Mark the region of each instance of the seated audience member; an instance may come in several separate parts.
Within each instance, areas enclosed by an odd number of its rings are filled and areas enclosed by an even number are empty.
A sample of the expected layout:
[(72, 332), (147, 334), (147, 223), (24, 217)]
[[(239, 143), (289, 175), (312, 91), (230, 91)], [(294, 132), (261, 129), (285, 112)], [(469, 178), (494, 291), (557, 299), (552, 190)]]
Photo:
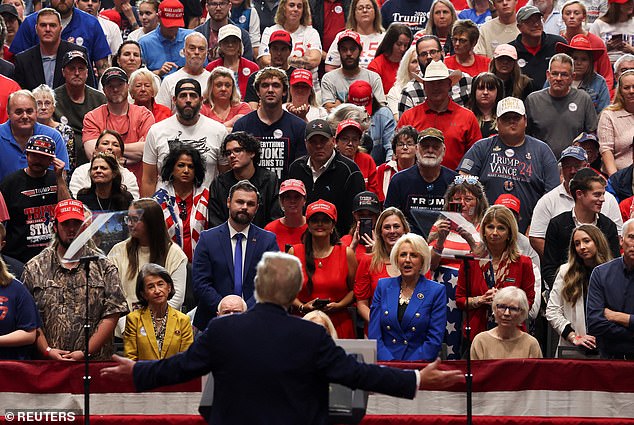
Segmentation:
[(377, 166), (377, 179), (379, 200), (382, 204), (385, 200), (392, 177), (397, 173), (413, 166), (416, 162), (416, 152), (418, 133), (412, 126), (403, 126), (395, 132), (391, 142), (393, 155), (391, 160)]
[(172, 278), (165, 268), (153, 263), (146, 263), (140, 270), (137, 278), (135, 291), (138, 302), (142, 307), (128, 314), (125, 320), (125, 330), (123, 334), (124, 353), (127, 358), (134, 360), (153, 360), (167, 358), (184, 351), (193, 343), (193, 334), (191, 322), (188, 316), (170, 306), (167, 302), (175, 295), (174, 284)]
[(258, 65), (254, 62), (243, 57), (243, 48), (240, 28), (234, 25), (229, 24), (220, 28), (218, 35), (219, 58), (210, 62), (205, 69), (210, 72), (217, 67), (222, 66), (232, 71), (232, 76), (237, 76), (237, 80), (239, 88), (239, 96), (242, 101), (247, 90), (247, 83), (251, 74), (255, 74), (259, 69)]
[[(358, 263), (366, 254), (370, 253), (375, 242), (376, 236), (374, 232), (376, 222), (381, 211), (380, 205), (378, 197), (375, 193), (367, 191), (363, 191), (354, 196), (352, 209), (353, 221), (350, 230), (347, 234), (341, 237), (341, 243), (345, 246), (349, 247), (354, 251)], [(364, 229), (366, 220), (369, 225)], [(364, 232), (369, 229), (369, 233)]]
[[(348, 29), (357, 32), (360, 36), (363, 47), (361, 52), (360, 65), (367, 68), (368, 64), (374, 59), (378, 47), (385, 35), (385, 31), (382, 25), (382, 20), (379, 1), (375, 0), (351, 0), (349, 7), (349, 11), (347, 14), (346, 29), (336, 34), (334, 42), (329, 45), (325, 60), (325, 71), (329, 72), (341, 66), (341, 59), (338, 50), (337, 42), (340, 36)], [(345, 10), (346, 3), (343, 4)]]
[(220, 66), (213, 69), (210, 73), (206, 84), (207, 89), (203, 93), (204, 100), (200, 113), (224, 125), (229, 133), (232, 131), (234, 123), (240, 118), (252, 111), (248, 104), (240, 100), (240, 93), (236, 84), (233, 72), (227, 68)]
[(383, 211), (376, 221), (375, 231), (376, 236), (372, 249), (371, 255), (365, 255), (360, 258), (355, 278), (354, 292), (357, 303), (357, 312), (367, 324), (370, 320), (370, 307), (378, 282), (382, 278), (396, 277), (400, 275), (398, 264), (392, 264), (390, 258), (391, 253), (395, 244), (404, 234), (408, 234), (410, 229), (406, 219), (402, 212), (396, 208), (390, 207)]
[(159, 90), (156, 96), (156, 102), (168, 107), (174, 112), (176, 111), (175, 99), (175, 88), (178, 82), (184, 79), (192, 79), (198, 81), (204, 93), (208, 81), (209, 73), (204, 67), (206, 61), (207, 45), (207, 40), (200, 32), (191, 32), (185, 36), (184, 42), (184, 46), (182, 51), (185, 58), (185, 64), (175, 72), (164, 77)]
[[(500, 289), (509, 286), (515, 286), (521, 289), (526, 293), (528, 300), (525, 313), (527, 316), (535, 298), (533, 266), (530, 258), (520, 254), (517, 244), (517, 239), (518, 230), (516, 221), (510, 209), (501, 205), (493, 205), (486, 212), (480, 225), (480, 236), (484, 247), (490, 256), (490, 260), (469, 260), (469, 272), (467, 277), (465, 268), (461, 266), (458, 277), (456, 292), (456, 305), (463, 310), (469, 310), (471, 331), (470, 336), (471, 340), (480, 333), (492, 328), (494, 324), (490, 309), (495, 295)], [(466, 339), (466, 320), (463, 324), (463, 335)], [(469, 279), (470, 294), (466, 293), (467, 279)], [(468, 341), (462, 346), (463, 350), (468, 349)]]
[(318, 310), (314, 310), (303, 316), (303, 319), (307, 320), (322, 326), (326, 329), (327, 334), (331, 336), (333, 339), (337, 339), (338, 335), (336, 330), (330, 318), (327, 314), (322, 311)]
[(459, 20), (454, 23), (451, 32), (451, 40), (455, 54), (451, 56), (447, 56), (444, 61), (448, 68), (461, 71), (469, 75), (474, 77), (489, 70), (490, 58), (483, 55), (475, 54), (473, 50), (477, 43), (480, 35), (477, 25), (470, 20)]
[[(93, 256), (98, 257), (88, 265), (90, 281), (86, 282), (86, 274), (78, 261), (74, 262), (59, 261), (65, 256), (70, 245), (79, 234), (85, 218), (83, 203), (77, 200), (67, 199), (58, 203), (55, 207), (53, 229), (55, 235), (53, 243), (26, 264), (22, 278), (25, 286), (34, 297), (41, 319), (41, 325), (38, 330), (37, 349), (45, 357), (52, 360), (84, 361), (85, 350), (85, 328), (81, 325), (87, 317), (89, 328), (88, 354), (91, 360), (104, 361), (110, 359), (114, 351), (112, 334), (118, 319), (125, 316), (129, 311), (116, 267), (111, 261), (87, 245), (82, 246), (75, 258)], [(87, 303), (84, 289), (91, 283), (91, 295)]]
[(414, 41), (424, 34), (438, 37), (442, 47), (445, 56), (449, 56), (454, 54), (454, 46), (452, 42), (452, 28), (454, 24), (458, 19), (454, 5), (450, 0), (434, 0), (431, 5), (425, 29), (421, 31), (416, 32), (414, 36)]
[(396, 80), (386, 95), (387, 105), (393, 114), (394, 116), (394, 120), (397, 121), (399, 117), (398, 105), (401, 98), (401, 94), (405, 86), (412, 80), (422, 84), (422, 78), (419, 74), (420, 69), (415, 45), (413, 45), (405, 52), (402, 59), (396, 74)]
[(634, 359), (634, 343), (631, 338), (631, 319), (634, 312), (634, 298), (629, 290), (630, 284), (629, 276), (634, 264), (634, 220), (630, 219), (624, 223), (621, 240), (622, 255), (607, 263), (596, 266), (590, 277), (586, 306), (587, 332), (595, 337), (602, 358), (628, 360)]
[(556, 47), (557, 52), (565, 53), (572, 57), (574, 65), (573, 80), (573, 87), (586, 91), (590, 96), (594, 105), (596, 113), (599, 114), (610, 102), (610, 94), (605, 78), (595, 71), (595, 64), (604, 54), (604, 50), (593, 47), (588, 37), (580, 34), (571, 39), (569, 44), (558, 43)]
[(522, 6), (517, 12), (516, 17), (517, 26), (520, 32), (516, 39), (508, 43), (517, 49), (518, 61), (523, 60), (522, 73), (526, 75), (532, 79), (535, 88), (540, 88), (544, 85), (549, 64), (549, 60), (555, 53), (555, 47), (558, 42), (566, 43), (565, 39), (558, 35), (544, 33), (542, 20), (543, 14), (536, 6), (530, 5)]
[(170, 150), (166, 158), (161, 171), (162, 184), (153, 197), (161, 206), (169, 235), (173, 242), (179, 245), (187, 256), (189, 262), (191, 263), (196, 245), (202, 231), (208, 229), (207, 214), (207, 208), (209, 201), (209, 189), (203, 185), (205, 169), (201, 155), (194, 147), (187, 145), (181, 145)]
[(557, 158), (580, 132), (596, 132), (598, 117), (591, 98), (586, 91), (572, 87), (574, 71), (572, 58), (564, 53), (558, 53), (550, 59), (547, 74), (548, 87), (530, 94), (525, 101), (527, 124), (526, 132), (532, 136), (547, 143)]
[(470, 349), (471, 359), (476, 360), (523, 358), (543, 358), (538, 341), (532, 336), (520, 329), (520, 325), (525, 321), (528, 315), (529, 303), (527, 296), (523, 290), (516, 287), (510, 286), (501, 289), (496, 292), (491, 303), (491, 307), (496, 326), (490, 330), (481, 332), (475, 336)]
[(374, 96), (380, 104), (386, 104), (385, 96), (380, 75), (373, 71), (363, 68), (359, 66), (362, 46), (359, 34), (351, 30), (347, 30), (341, 34), (337, 42), (337, 47), (341, 57), (341, 67), (329, 72), (325, 74), (321, 81), (322, 97), (322, 105), (329, 111), (340, 104), (345, 102), (348, 97), (348, 91), (350, 86), (354, 81), (361, 80), (366, 81), (371, 85)]
[[(621, 55), (634, 53), (634, 49), (630, 39), (631, 35), (634, 34), (634, 25), (633, 12), (629, 1), (621, 2), (614, 2), (608, 2), (607, 11), (590, 25), (589, 32), (597, 36), (605, 42), (610, 61), (613, 65)], [(621, 34), (621, 37), (612, 37), (617, 34)]]
[[(632, 144), (634, 137), (634, 96), (630, 93), (634, 87), (634, 70), (629, 70), (622, 73), (617, 80), (617, 87), (613, 103), (604, 109), (599, 120), (597, 134), (600, 145), (600, 151), (605, 172), (610, 176), (632, 165), (632, 158), (634, 151)], [(622, 200), (621, 195), (616, 197)]]
[(239, 314), (247, 311), (248, 307), (244, 299), (237, 295), (231, 294), (222, 298), (218, 305), (217, 314), (219, 316), (223, 316), (233, 314)]
[(463, 10), (458, 13), (458, 18), (462, 20), (470, 20), (479, 26), (484, 24), (492, 19), (493, 17), (491, 13), (492, 9), (493, 9), (492, 4), (489, 0), (466, 0), (469, 8)]
[[(558, 185), (560, 180), (556, 160), (550, 148), (543, 142), (525, 134), (526, 122), (526, 114), (523, 102), (519, 99), (512, 97), (506, 97), (497, 104), (497, 119), (498, 135), (479, 141), (466, 153), (458, 168), (460, 172), (478, 176), (484, 188), (490, 203), (504, 193), (514, 194), (521, 202), (521, 219), (518, 224), (521, 233), (525, 233), (535, 205), (543, 195)], [(520, 170), (532, 170), (531, 174), (522, 174)]]
[(292, 41), (292, 50), (289, 59), (289, 65), (298, 68), (302, 68), (310, 70), (313, 75), (313, 81), (316, 87), (318, 82), (317, 75), (317, 70), (322, 58), (322, 46), (320, 34), (311, 26), (311, 12), (307, 0), (301, 0), (299, 7), (297, 2), (294, 3), (295, 7), (286, 6), (290, 0), (281, 0), (277, 8), (277, 12), (275, 16), (275, 25), (267, 28), (262, 32), (260, 47), (257, 59), (261, 67), (270, 66), (271, 56), (268, 46), (272, 33), (278, 30), (285, 30), (291, 35)]
[(566, 248), (573, 230), (581, 224), (595, 224), (605, 235), (614, 258), (619, 257), (619, 238), (615, 223), (600, 212), (605, 198), (605, 179), (590, 168), (583, 168), (576, 173), (569, 185), (570, 193), (574, 200), (574, 205), (572, 209), (553, 217), (548, 225), (544, 242), (544, 252), (542, 266), (543, 280), (547, 288), (551, 288), (555, 278), (558, 268), (567, 261), (568, 255)]
[(586, 326), (586, 301), (590, 276), (595, 267), (613, 259), (606, 239), (602, 232), (594, 225), (582, 225), (573, 230), (569, 245), (568, 261), (560, 267), (554, 282), (546, 310), (546, 316), (551, 326), (560, 336), (558, 347), (578, 347), (583, 349), (583, 355), (596, 348), (596, 337), (587, 333)]
[(473, 79), (472, 84), (472, 88), (469, 99), (468, 107), (474, 114), (478, 121), (483, 138), (487, 138), (497, 133), (496, 112), (497, 106), (499, 102), (504, 96), (504, 89), (502, 80), (494, 74), (488, 72), (484, 72)]
[(342, 155), (355, 162), (362, 174), (364, 179), (366, 189), (376, 194), (378, 191), (378, 185), (376, 179), (376, 164), (370, 155), (359, 150), (363, 133), (363, 129), (357, 120), (347, 119), (338, 123), (335, 136), (337, 151)]
[[(394, 84), (398, 68), (406, 50), (412, 43), (412, 33), (410, 29), (407, 25), (400, 23), (391, 23), (384, 36), (375, 53), (374, 59), (367, 65), (367, 69), (378, 74), (381, 79), (383, 92), (386, 95)], [(342, 54), (340, 46), (340, 55), (345, 57), (345, 53)]]
[(501, 79), (504, 87), (504, 97), (513, 97), (524, 100), (535, 90), (542, 88), (535, 86), (532, 79), (522, 73), (518, 61), (518, 57), (516, 48), (509, 44), (501, 44), (496, 47), (489, 67), (489, 71)]
[[(132, 172), (120, 165), (121, 158), (125, 149), (125, 145), (118, 132), (106, 129), (100, 135), (95, 144), (94, 154), (107, 153), (114, 156), (119, 164), (119, 170), (121, 177), (121, 182), (134, 199), (139, 199), (139, 190), (136, 178)], [(69, 185), (69, 189), (72, 195), (76, 197), (78, 193), (81, 189), (90, 188), (92, 184), (91, 175), (91, 163), (89, 162), (76, 168), (72, 175)]]
[(446, 306), (447, 300), (444, 286), (423, 276), (429, 271), (430, 259), (430, 250), (424, 239), (418, 235), (409, 233), (404, 235), (395, 243), (390, 255), (390, 262), (398, 268), (400, 276), (380, 279), (373, 296), (368, 331), (368, 338), (377, 340), (377, 359), (381, 361), (397, 360), (416, 361), (430, 361), (438, 357), (442, 343), (446, 325)]
[(139, 68), (130, 75), (129, 92), (130, 96), (133, 100), (135, 105), (143, 106), (151, 112), (154, 118), (155, 122), (159, 122), (171, 116), (172, 112), (170, 108), (157, 102), (155, 98), (159, 90), (158, 77), (146, 68)]
[(289, 250), (289, 254), (297, 256), (302, 264), (303, 286), (293, 303), (297, 310), (302, 315), (314, 310), (322, 310), (330, 317), (340, 338), (350, 339), (355, 337), (354, 325), (348, 310), (354, 299), (353, 287), (357, 264), (354, 253), (351, 249), (339, 243), (339, 237), (335, 227), (337, 219), (337, 208), (329, 202), (320, 199), (308, 205), (306, 212), (308, 227), (303, 237), (303, 242), (294, 246)]
[(444, 135), (439, 129), (429, 128), (420, 132), (417, 140), (416, 153), (417, 161), (415, 165), (395, 175), (391, 180), (383, 207), (395, 207), (402, 211), (406, 217), (413, 232), (422, 235), (427, 235), (432, 224), (429, 222), (429, 228), (421, 228), (419, 223), (414, 219), (413, 210), (442, 210), (444, 203), (444, 195), (448, 186), (453, 180), (457, 173), (450, 169), (441, 165), (445, 152)]
[(122, 182), (121, 169), (116, 157), (110, 153), (102, 152), (94, 155), (90, 163), (90, 176), (91, 184), (89, 188), (83, 188), (78, 191), (76, 197), (89, 209), (94, 212), (100, 212), (123, 211), (127, 210), (133, 200), (133, 196), (128, 192)]
[(474, 51), (477, 54), (481, 54), (490, 58), (494, 56), (494, 51), (498, 45), (512, 42), (520, 32), (517, 25), (516, 14), (518, 4), (518, 0), (494, 0), (492, 5), (494, 9), (490, 13), (497, 16), (479, 27), (480, 37)]
[(317, 119), (326, 119), (328, 115), (326, 109), (318, 105), (315, 92), (313, 85), (312, 75), (309, 70), (301, 69), (295, 69), (290, 76), (289, 101), (283, 105), (285, 110), (292, 113), (307, 122)]
[(156, 29), (159, 23), (159, 17), (158, 10), (159, 2), (156, 0), (140, 0), (137, 4), (141, 27), (129, 33), (127, 39), (138, 42), (139, 39)]
[[(187, 257), (178, 245), (172, 242), (169, 236), (161, 207), (154, 199), (143, 198), (131, 203), (126, 220), (130, 236), (125, 240), (113, 246), (108, 255), (111, 261), (116, 265), (125, 297), (132, 311), (141, 307), (135, 291), (137, 277), (143, 265), (147, 263), (155, 263), (164, 267), (172, 277), (175, 294), (168, 302), (175, 310), (180, 310), (185, 296)], [(119, 335), (124, 331), (125, 319), (120, 319), (117, 329)]]
[[(34, 352), (34, 344), (36, 340), (36, 333), (40, 320), (37, 308), (32, 296), (24, 285), (13, 276), (4, 260), (0, 258), (0, 297), (2, 301), (3, 313), (0, 323), (0, 360), (30, 360)], [(1, 224), (0, 233), (4, 233), (4, 228)]]
[(159, 5), (159, 25), (156, 29), (140, 39), (139, 42), (142, 52), (142, 56), (146, 64), (147, 68), (162, 78), (166, 75), (174, 72), (185, 65), (185, 55), (181, 52), (184, 47), (185, 37), (193, 31), (184, 28), (184, 9), (182, 3), (177, 0), (171, 0), (167, 1), (162, 1)]
[(307, 228), (306, 218), (303, 214), (304, 207), (306, 203), (306, 190), (302, 181), (295, 179), (287, 179), (281, 183), (279, 191), (279, 201), (283, 216), (267, 224), (264, 229), (275, 234), (278, 245), (281, 252), (286, 252), (290, 246), (301, 243), (301, 238)]
[[(352, 83), (349, 88), (347, 101), (352, 104), (359, 106), (364, 107), (370, 119), (369, 127), (367, 129), (367, 134), (372, 142), (370, 153), (376, 163), (381, 163), (392, 158), (393, 152), (391, 148), (391, 142), (396, 126), (396, 122), (391, 111), (387, 107), (380, 104), (373, 96), (371, 86), (365, 81), (359, 80)], [(354, 119), (356, 117), (347, 117)]]
[[(552, 219), (562, 213), (568, 212), (576, 205), (570, 187), (570, 183), (578, 171), (588, 166), (588, 157), (586, 152), (578, 146), (565, 148), (558, 161), (561, 167), (562, 183), (541, 197), (535, 206), (532, 217), (527, 217), (530, 221), (530, 228), (529, 232), (530, 242), (540, 256), (544, 256), (544, 243), (548, 226)], [(600, 209), (601, 213), (614, 222), (619, 232), (623, 222), (620, 217), (618, 203), (612, 194), (605, 192), (605, 201)], [(567, 239), (559, 242), (566, 243)]]
[(112, 62), (112, 67), (118, 67), (124, 70), (130, 79), (133, 72), (134, 72), (142, 67), (143, 63), (141, 47), (137, 41), (127, 40), (121, 44), (118, 49), (114, 51)]
[(260, 196), (258, 209), (252, 223), (262, 228), (271, 221), (282, 216), (278, 200), (278, 180), (276, 174), (259, 165), (261, 153), (260, 141), (248, 133), (244, 132), (234, 132), (225, 137), (222, 147), (221, 152), (229, 162), (230, 170), (216, 177), (211, 183), (208, 213), (209, 227), (215, 227), (226, 221), (229, 217), (229, 209), (228, 200), (231, 187), (240, 181), (247, 180), (257, 188)]

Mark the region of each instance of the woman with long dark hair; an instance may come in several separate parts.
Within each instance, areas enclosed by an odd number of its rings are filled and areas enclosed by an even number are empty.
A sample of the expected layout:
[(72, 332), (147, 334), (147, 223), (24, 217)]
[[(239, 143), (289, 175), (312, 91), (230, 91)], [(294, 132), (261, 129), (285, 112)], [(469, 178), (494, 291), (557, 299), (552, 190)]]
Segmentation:
[(524, 101), (528, 95), (535, 90), (532, 79), (521, 73), (521, 69), (518, 63), (518, 58), (516, 48), (508, 44), (500, 44), (495, 49), (494, 54), (489, 66), (489, 72), (493, 73), (502, 80), (504, 87), (504, 97), (512, 96), (520, 99)]
[(458, 19), (454, 5), (450, 0), (434, 0), (430, 8), (429, 15), (425, 29), (414, 35), (414, 41), (424, 34), (431, 35), (435, 35), (440, 41), (443, 50), (446, 56), (454, 55), (454, 48), (451, 37), (452, 28), (454, 24)]
[(383, 85), (384, 94), (387, 94), (395, 82), (398, 69), (401, 61), (405, 53), (412, 43), (412, 33), (410, 29), (407, 25), (400, 23), (392, 23), (388, 28), (382, 41), (376, 51), (374, 59), (370, 63), (367, 68), (379, 74)]
[(634, 34), (634, 0), (626, 0), (624, 1), (608, 1), (608, 11), (604, 15), (600, 17), (590, 26), (589, 31), (604, 40), (606, 44), (609, 57), (612, 64), (623, 54), (633, 54), (634, 50), (632, 38)]
[(472, 86), (467, 107), (474, 113), (478, 121), (483, 138), (486, 138), (497, 133), (497, 118), (496, 113), (497, 105), (504, 96), (504, 89), (502, 80), (492, 73), (488, 72), (480, 74), (472, 80)]
[(127, 210), (133, 200), (133, 197), (122, 184), (122, 179), (121, 170), (115, 156), (106, 152), (95, 153), (90, 163), (90, 174), (91, 184), (89, 188), (84, 188), (78, 191), (77, 198), (80, 201), (93, 212), (97, 211), (106, 212)]

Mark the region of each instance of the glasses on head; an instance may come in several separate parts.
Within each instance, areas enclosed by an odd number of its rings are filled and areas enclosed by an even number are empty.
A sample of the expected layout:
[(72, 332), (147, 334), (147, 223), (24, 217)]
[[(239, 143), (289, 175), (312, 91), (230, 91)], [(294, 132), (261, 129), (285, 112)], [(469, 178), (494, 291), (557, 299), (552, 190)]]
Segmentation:
[(182, 200), (177, 203), (177, 205), (179, 209), (179, 217), (182, 221), (186, 221), (188, 215), (187, 212), (187, 204), (185, 200)]
[(507, 304), (498, 304), (497, 303), (496, 308), (499, 312), (504, 313), (508, 309), (510, 313), (515, 314), (517, 314), (521, 312), (521, 308), (520, 307), (505, 305)]
[(423, 57), (423, 58), (428, 56), (432, 57), (439, 53), (441, 51), (434, 49), (427, 51), (423, 51), (418, 54), (419, 57)]
[(363, 6), (358, 6), (357, 5), (356, 10), (361, 12), (364, 11), (368, 11), (373, 10), (373, 6), (371, 5), (364, 5), (366, 6), (361, 5)]
[(124, 222), (128, 225), (133, 225), (137, 224), (140, 220), (141, 218), (137, 216), (127, 216), (124, 218)]
[(207, 7), (214, 9), (212, 8), (221, 8), (226, 6), (230, 2), (208, 2), (206, 3)]
[(411, 141), (409, 142), (398, 142), (396, 143), (396, 147), (403, 148), (407, 147), (408, 148), (413, 148), (416, 144), (415, 142)]
[(479, 182), (479, 178), (478, 176), (466, 175), (456, 175), (454, 179), (454, 184), (458, 185), (461, 184), (465, 183), (473, 185), (477, 184)]
[(232, 155), (230, 154), (235, 154), (236, 156), (241, 153), (245, 151), (245, 148), (239, 147), (238, 148), (230, 149), (226, 149), (224, 152), (224, 156), (228, 157)]

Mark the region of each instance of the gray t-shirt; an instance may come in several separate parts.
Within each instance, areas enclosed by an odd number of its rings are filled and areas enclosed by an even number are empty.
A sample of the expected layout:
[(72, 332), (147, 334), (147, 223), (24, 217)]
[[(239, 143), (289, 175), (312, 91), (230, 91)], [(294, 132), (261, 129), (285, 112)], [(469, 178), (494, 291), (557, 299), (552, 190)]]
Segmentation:
[(573, 140), (582, 132), (596, 132), (598, 123), (597, 115), (591, 98), (585, 91), (572, 88), (567, 95), (559, 98), (553, 97), (548, 93), (548, 88), (530, 94), (525, 102), (528, 125), (526, 132), (532, 136), (549, 144), (557, 159), (565, 148), (571, 145)]
[(381, 77), (377, 73), (360, 67), (360, 72), (355, 77), (351, 78), (344, 76), (341, 67), (325, 74), (322, 79), (321, 85), (322, 89), (322, 105), (338, 100), (343, 103), (347, 102), (348, 91), (350, 86), (354, 81), (361, 80), (369, 82), (372, 88), (374, 97), (381, 105), (386, 106), (387, 104), (382, 85)]

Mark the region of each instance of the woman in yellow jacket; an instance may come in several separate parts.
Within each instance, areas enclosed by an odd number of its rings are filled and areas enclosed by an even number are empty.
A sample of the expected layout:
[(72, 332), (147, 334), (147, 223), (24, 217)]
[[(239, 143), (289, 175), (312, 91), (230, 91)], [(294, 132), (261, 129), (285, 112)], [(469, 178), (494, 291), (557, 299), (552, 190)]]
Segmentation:
[(168, 301), (174, 294), (173, 280), (165, 268), (153, 263), (148, 263), (142, 267), (137, 278), (136, 287), (136, 296), (143, 307), (127, 315), (125, 329), (123, 336), (125, 356), (133, 360), (150, 360), (166, 358), (186, 350), (193, 343), (193, 333), (190, 319), (184, 314), (168, 305)]

